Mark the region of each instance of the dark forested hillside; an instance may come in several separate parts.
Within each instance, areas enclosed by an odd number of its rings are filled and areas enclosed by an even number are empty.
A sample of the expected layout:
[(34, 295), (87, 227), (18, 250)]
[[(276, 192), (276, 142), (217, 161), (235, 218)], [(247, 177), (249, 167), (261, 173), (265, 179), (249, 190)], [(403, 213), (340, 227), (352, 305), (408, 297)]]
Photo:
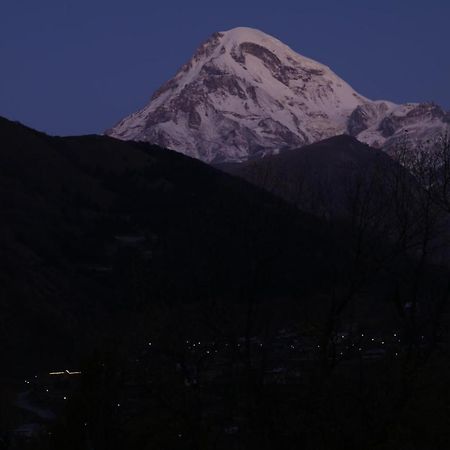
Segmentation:
[(51, 137), (3, 119), (0, 123), (0, 168), (2, 276), (4, 319), (2, 326), (7, 348), (24, 366), (29, 358), (37, 357), (41, 362), (51, 355), (69, 354), (93, 333), (109, 331), (109, 316), (119, 308), (130, 308), (137, 302), (151, 302), (154, 295), (178, 302), (187, 302), (216, 296), (238, 298), (243, 289), (281, 297), (294, 289), (312, 287), (314, 276), (325, 271), (323, 255), (332, 251), (318, 221), (293, 209), (270, 195), (244, 182), (226, 175), (200, 162), (176, 153), (145, 144), (125, 143), (106, 137), (95, 136), (64, 138)]
[(448, 302), (450, 291), (446, 254), (445, 209), (426, 185), (385, 155), (344, 136), (301, 149), (227, 169), (238, 178), (180, 154), (143, 143), (125, 142), (102, 136), (52, 137), (0, 118), (0, 333), (2, 368), (0, 394), (0, 449), (197, 449), (351, 449), (446, 448), (448, 411)]
[[(226, 164), (219, 166), (222, 170), (239, 176), (297, 205), (300, 209), (329, 218), (348, 219), (355, 199), (357, 195), (369, 195), (368, 189), (381, 189), (383, 183), (387, 193), (388, 185), (395, 175), (407, 178), (404, 170), (385, 153), (360, 142), (351, 136), (341, 135), (294, 150), (284, 151), (278, 154), (261, 159), (240, 164)], [(410, 185), (414, 184), (410, 178)]]

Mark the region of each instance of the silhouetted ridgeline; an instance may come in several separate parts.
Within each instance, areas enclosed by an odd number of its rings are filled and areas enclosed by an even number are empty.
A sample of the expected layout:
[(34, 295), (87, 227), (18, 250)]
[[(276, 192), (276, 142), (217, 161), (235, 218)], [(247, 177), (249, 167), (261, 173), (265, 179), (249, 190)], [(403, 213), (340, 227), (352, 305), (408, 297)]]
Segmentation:
[[(217, 296), (238, 300), (243, 289), (281, 297), (295, 289), (307, 290), (314, 285), (314, 278), (326, 271), (323, 255), (331, 252), (332, 245), (325, 236), (318, 221), (297, 211), (263, 191), (180, 154), (143, 144), (121, 142), (107, 137), (93, 136), (65, 138), (50, 137), (3, 118), (0, 123), (1, 234), (3, 303), (10, 318), (5, 324), (6, 346), (16, 358), (20, 344), (21, 355), (29, 353), (27, 358), (19, 357), (24, 366), (29, 358), (42, 360), (79, 347), (90, 334), (109, 330), (110, 315), (120, 308), (129, 309), (138, 302), (151, 302), (154, 295), (172, 302), (196, 301)], [(138, 282), (132, 273), (136, 264), (142, 273)], [(255, 280), (254, 271), (262, 272)], [(132, 288), (130, 282), (140, 284)], [(137, 245), (130, 245), (135, 238)]]

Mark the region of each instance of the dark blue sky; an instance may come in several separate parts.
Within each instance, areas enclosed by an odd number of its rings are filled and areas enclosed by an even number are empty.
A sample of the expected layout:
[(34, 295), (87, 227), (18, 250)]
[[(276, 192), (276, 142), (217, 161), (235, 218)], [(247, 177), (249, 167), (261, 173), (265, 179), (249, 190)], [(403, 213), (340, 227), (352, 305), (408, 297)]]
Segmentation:
[(206, 1), (182, 0), (0, 0), (0, 114), (53, 134), (76, 134), (101, 132), (146, 103), (154, 90), (166, 80), (190, 57), (197, 46), (213, 32), (243, 26), (258, 28), (279, 38), (298, 52), (328, 65), (362, 94), (370, 98), (383, 98), (399, 102), (433, 100), (450, 110), (450, 0), (444, 0), (308, 0), (212, 0)]

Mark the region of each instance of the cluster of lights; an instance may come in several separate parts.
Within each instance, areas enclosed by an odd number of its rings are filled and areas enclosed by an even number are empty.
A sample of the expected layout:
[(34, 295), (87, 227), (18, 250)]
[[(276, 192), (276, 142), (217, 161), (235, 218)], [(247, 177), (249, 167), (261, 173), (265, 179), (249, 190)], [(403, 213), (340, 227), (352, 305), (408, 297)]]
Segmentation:
[[(210, 343), (202, 343), (202, 341), (186, 340), (185, 343), (188, 347), (188, 350), (194, 352), (203, 351), (205, 355), (210, 355), (218, 352), (218, 350), (210, 348), (216, 346), (216, 342)], [(379, 341), (376, 337), (369, 337), (363, 332), (359, 335), (361, 339), (370, 339), (370, 342), (376, 344), (378, 341), (380, 345), (385, 346), (387, 341), (381, 337)], [(286, 348), (292, 350), (301, 349), (301, 344), (297, 345), (297, 341), (286, 344)], [(243, 346), (239, 341), (236, 344), (224, 343), (224, 347), (228, 348), (234, 345), (239, 349)], [(342, 341), (349, 340), (352, 338), (344, 333), (337, 336)], [(398, 336), (398, 332), (393, 332), (393, 336), (397, 343), (401, 343), (401, 339)], [(355, 347), (354, 342), (346, 346), (346, 350), (348, 350), (352, 347)], [(263, 347), (263, 343), (260, 342), (256, 345), (261, 348)], [(363, 352), (363, 346), (359, 346), (358, 350)], [(338, 353), (342, 356), (345, 354), (343, 350)], [(322, 347), (317, 343), (317, 350)], [(241, 338), (237, 340), (242, 342), (245, 338)], [(152, 346), (151, 341), (147, 345)], [(423, 341), (424, 336), (420, 337)], [(206, 346), (210, 347), (205, 350)]]
[[(82, 371), (71, 371), (67, 370), (49, 372), (50, 376), (67, 376), (81, 375)], [(186, 340), (185, 342), (190, 351), (196, 351), (198, 347), (202, 346), (202, 341), (194, 341)], [(208, 349), (204, 350), (204, 354), (207, 355), (218, 353), (218, 348), (214, 349)], [(402, 343), (399, 337), (397, 332), (393, 332), (393, 336), (398, 343)], [(288, 344), (288, 348), (292, 350), (296, 350), (296, 345), (292, 344)], [(343, 341), (348, 337), (344, 334), (340, 334), (339, 336)], [(152, 340), (147, 342), (148, 348), (153, 346)], [(386, 343), (386, 341), (383, 338), (380, 342), (383, 347)], [(376, 341), (376, 337), (370, 338), (370, 342), (375, 343)], [(214, 341), (212, 344), (203, 344), (214, 347), (217, 345)], [(363, 350), (363, 346), (359, 346), (357, 351), (362, 352)], [(362, 332), (359, 337), (364, 338), (367, 336)], [(237, 342), (236, 345), (237, 348), (241, 348), (241, 343)], [(321, 344), (316, 345), (317, 350), (321, 350)], [(343, 357), (344, 352), (340, 350), (339, 355)], [(25, 380), (25, 384), (31, 384), (30, 380)], [(259, 348), (263, 347), (263, 343), (258, 343)], [(225, 343), (224, 346), (229, 347), (230, 343)], [(395, 356), (399, 356), (399, 352), (394, 352)], [(351, 347), (355, 347), (355, 343), (351, 343)], [(62, 398), (67, 401), (67, 395)], [(425, 338), (422, 334), (421, 339), (424, 340)], [(120, 407), (120, 403), (118, 403), (116, 407)], [(347, 351), (350, 347), (346, 346)], [(33, 378), (38, 379), (37, 375)], [(48, 393), (49, 389), (44, 390)]]
[[(50, 376), (67, 376), (81, 375), (82, 371), (71, 371), (67, 370), (59, 371), (49, 372)], [(196, 351), (198, 347), (202, 347), (202, 341), (195, 341), (186, 340), (185, 342), (190, 351)], [(209, 355), (219, 352), (217, 348), (213, 349), (211, 347), (215, 347), (217, 343), (213, 342), (208, 344), (204, 343), (204, 346), (208, 345), (210, 348), (204, 349), (204, 354)], [(401, 340), (396, 331), (391, 334), (396, 342), (401, 343)], [(343, 341), (351, 338), (343, 334), (336, 336)], [(290, 350), (295, 350), (297, 346), (292, 343), (286, 344)], [(375, 343), (379, 340), (372, 336), (368, 342)], [(380, 339), (379, 343), (383, 346), (387, 345), (385, 339)], [(351, 343), (351, 348), (348, 344), (346, 347), (347, 351), (352, 348), (355, 348), (355, 343)], [(358, 348), (358, 352), (363, 352), (364, 348), (361, 344)], [(61, 398), (65, 401), (68, 401), (68, 396), (65, 395)], [(364, 333), (360, 333), (360, 338), (367, 338)], [(344, 351), (339, 351), (339, 356), (344, 357)], [(153, 343), (149, 341), (147, 342), (148, 347), (152, 347)], [(320, 350), (321, 349), (321, 345), (317, 344), (315, 349)], [(241, 343), (237, 342), (236, 345), (237, 348), (241, 348)], [(399, 357), (399, 351), (395, 351), (394, 356)], [(258, 342), (258, 346), (263, 348), (263, 343)], [(31, 384), (30, 380), (26, 379), (25, 384)], [(121, 403), (116, 403), (117, 408), (121, 408)], [(224, 343), (225, 348), (233, 344)], [(425, 340), (425, 336), (421, 335), (421, 340)], [(45, 392), (49, 392), (49, 388), (45, 388)], [(182, 434), (178, 434), (178, 438), (182, 438)], [(87, 422), (85, 422), (83, 426), (87, 427)], [(33, 378), (38, 379), (37, 375)], [(241, 337), (240, 341), (243, 341)]]

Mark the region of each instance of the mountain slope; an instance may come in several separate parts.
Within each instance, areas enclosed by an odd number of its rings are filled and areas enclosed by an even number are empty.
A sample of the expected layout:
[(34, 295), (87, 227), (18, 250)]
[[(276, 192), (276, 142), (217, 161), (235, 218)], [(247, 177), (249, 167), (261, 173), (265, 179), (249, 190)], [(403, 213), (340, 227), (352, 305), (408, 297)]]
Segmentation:
[(397, 145), (406, 142), (413, 146), (422, 145), (426, 147), (431, 142), (435, 141), (444, 134), (448, 133), (450, 129), (450, 112), (446, 112), (440, 107), (433, 103), (409, 103), (401, 105), (396, 105), (386, 102), (372, 102), (356, 108), (349, 117), (347, 128), (348, 134), (357, 137), (360, 141), (377, 148), (382, 148), (389, 152)]
[[(360, 142), (354, 137), (342, 135), (299, 148), (286, 151), (259, 160), (240, 163), (232, 163), (217, 165), (224, 171), (236, 175), (277, 195), (294, 204), (303, 210), (320, 216), (324, 215), (329, 218), (348, 218), (351, 211), (353, 197), (365, 187), (369, 187), (375, 176), (379, 175), (379, 182), (387, 184), (391, 176), (402, 169), (383, 152)], [(378, 196), (383, 193), (377, 192)]]
[[(324, 276), (323, 253), (330, 261), (333, 243), (322, 234), (320, 222), (243, 181), (225, 174), (201, 162), (173, 152), (146, 144), (128, 143), (100, 136), (58, 138), (49, 136), (0, 118), (0, 248), (2, 255), (0, 263), (0, 333), (5, 367), (9, 370), (47, 368), (52, 364), (62, 365), (75, 359), (80, 352), (88, 352), (92, 342), (99, 342), (99, 336), (114, 336), (149, 302), (201, 302), (214, 298), (240, 300), (242, 291), (282, 296), (293, 290), (307, 289), (319, 275)], [(270, 277), (263, 277), (260, 273), (270, 273)]]
[(450, 255), (447, 249), (449, 222), (448, 215), (440, 206), (433, 194), (428, 190), (406, 169), (385, 152), (362, 143), (352, 136), (341, 135), (296, 149), (288, 150), (257, 160), (240, 163), (224, 163), (216, 166), (224, 171), (242, 178), (284, 199), (304, 211), (326, 220), (334, 227), (339, 223), (345, 223), (354, 238), (363, 234), (370, 236), (368, 240), (372, 252), (378, 248), (383, 241), (405, 246), (413, 254), (420, 251), (421, 245), (429, 239), (427, 251), (429, 258), (436, 262), (449, 261)]
[(147, 106), (123, 120), (105, 133), (120, 139), (150, 142), (179, 151), (208, 162), (242, 161), (274, 153), (284, 148), (294, 148), (346, 132), (377, 147), (388, 146), (403, 137), (405, 129), (409, 128), (413, 138), (434, 135), (450, 122), (450, 115), (435, 105), (423, 105), (411, 104), (399, 106), (387, 101), (371, 101), (359, 94), (326, 66), (298, 54), (278, 40), (257, 30), (246, 28), (236, 28), (225, 32), (215, 33), (198, 49), (190, 61), (181, 68), (176, 75), (156, 92)]

